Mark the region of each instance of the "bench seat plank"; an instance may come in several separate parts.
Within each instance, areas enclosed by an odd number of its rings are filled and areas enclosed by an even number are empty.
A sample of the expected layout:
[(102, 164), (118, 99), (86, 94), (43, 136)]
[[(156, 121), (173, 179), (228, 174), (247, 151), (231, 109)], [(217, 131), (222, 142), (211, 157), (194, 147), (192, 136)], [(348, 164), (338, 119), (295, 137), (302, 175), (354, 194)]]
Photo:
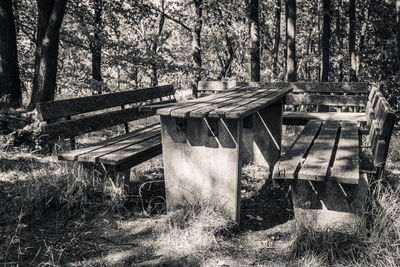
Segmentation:
[(298, 124), (299, 121), (306, 121), (314, 119), (325, 120), (336, 120), (358, 122), (366, 122), (366, 117), (364, 112), (357, 113), (343, 112), (300, 112), (284, 111), (283, 116), (284, 124)]
[(323, 125), (321, 130), (310, 151), (310, 153), (307, 157), (298, 175), (298, 179), (311, 180), (320, 181), (324, 181), (327, 175), (328, 171), (329, 164), (333, 153), (335, 141), (339, 126), (339, 121), (326, 121)]
[(351, 122), (343, 122), (341, 129), (341, 131), (334, 163), (331, 172), (331, 180), (335, 182), (345, 183), (352, 184), (358, 184), (359, 178), (359, 147), (358, 128), (357, 123)]
[(298, 138), (293, 144), (291, 148), (287, 151), (276, 165), (273, 172), (273, 178), (278, 179), (292, 179), (297, 178), (297, 174), (299, 166), (302, 162), (304, 156), (307, 152), (313, 141), (316, 137), (321, 127), (322, 121), (318, 120), (310, 120), (304, 128), (300, 134)]
[(123, 140), (131, 138), (143, 133), (156, 130), (160, 131), (160, 124), (158, 123), (154, 123), (156, 124), (153, 124), (135, 131), (130, 132), (126, 134), (117, 136), (100, 142), (94, 144), (86, 147), (74, 150), (71, 150), (58, 155), (58, 159), (61, 160), (65, 160), (72, 161), (76, 160), (79, 156), (99, 149), (111, 144), (113, 144)]
[(150, 138), (138, 143), (125, 147), (121, 149), (105, 155), (98, 158), (100, 163), (111, 165), (117, 165), (121, 167), (121, 165), (130, 165), (134, 162), (134, 166), (150, 158), (155, 156), (154, 153), (159, 154), (161, 153), (161, 135), (157, 135), (151, 138)]
[(137, 135), (117, 142), (115, 143), (109, 144), (98, 149), (89, 152), (78, 156), (78, 161), (81, 162), (88, 162), (95, 163), (99, 162), (100, 157), (114, 152), (124, 148), (151, 138), (161, 134), (159, 129), (154, 129)]
[(367, 102), (366, 96), (360, 95), (320, 95), (298, 94), (288, 94), (286, 100), (287, 100), (286, 105), (318, 105), (339, 106), (366, 106)]

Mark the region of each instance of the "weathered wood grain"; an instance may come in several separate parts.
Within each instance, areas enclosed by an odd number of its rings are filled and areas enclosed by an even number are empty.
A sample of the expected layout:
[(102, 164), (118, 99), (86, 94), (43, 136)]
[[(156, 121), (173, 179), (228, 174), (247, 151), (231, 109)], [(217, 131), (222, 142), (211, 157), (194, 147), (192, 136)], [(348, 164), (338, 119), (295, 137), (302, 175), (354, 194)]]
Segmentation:
[(322, 122), (321, 120), (310, 120), (306, 125), (299, 135), (298, 139), (292, 144), (291, 148), (287, 151), (276, 165), (273, 172), (273, 179), (293, 179), (297, 178), (297, 173), (302, 162), (304, 156), (310, 148), (320, 129)]
[(343, 183), (354, 184), (358, 184), (359, 178), (359, 145), (358, 128), (357, 123), (351, 122), (343, 122), (341, 128), (340, 136), (337, 150), (335, 158), (333, 165), (331, 169), (331, 181)]
[[(303, 121), (307, 121), (312, 119), (329, 120), (335, 120), (359, 122), (366, 122), (366, 113), (362, 112), (306, 112), (299, 112), (287, 111), (283, 112), (284, 120), (284, 124), (296, 124), (296, 122), (303, 120)], [(293, 120), (295, 123), (291, 123)]]
[(293, 87), (293, 92), (313, 92), (318, 93), (316, 92), (325, 93), (347, 93), (368, 94), (368, 83), (362, 82), (341, 82), (337, 83), (327, 82), (294, 82), (289, 84)]
[(59, 160), (64, 160), (73, 161), (77, 159), (79, 155), (80, 155), (94, 151), (111, 144), (117, 143), (118, 142), (138, 135), (146, 132), (153, 131), (160, 131), (160, 124), (156, 123), (138, 130), (130, 132), (126, 134), (114, 137), (97, 143), (86, 147), (75, 150), (72, 150), (59, 154), (58, 157)]
[(329, 164), (334, 151), (334, 146), (339, 126), (339, 121), (326, 121), (322, 126), (321, 130), (310, 151), (310, 152), (298, 174), (298, 179), (309, 180), (321, 181), (325, 181), (327, 176)]
[(99, 158), (106, 155), (122, 149), (141, 142), (156, 136), (161, 134), (160, 133), (159, 129), (155, 129), (150, 131), (144, 132), (126, 139), (121, 140), (117, 142), (109, 144), (100, 148), (78, 156), (78, 161), (81, 162), (88, 162), (95, 163), (99, 162)]
[(43, 125), (41, 129), (43, 134), (56, 135), (64, 138), (77, 136), (82, 134), (91, 132), (113, 126), (121, 124), (138, 119), (150, 116), (155, 114), (155, 111), (144, 112), (140, 112), (137, 107), (132, 108), (94, 115), (88, 116), (67, 121), (59, 122)]
[(323, 95), (301, 94), (288, 94), (286, 97), (286, 105), (315, 105), (338, 106), (366, 106), (367, 102), (367, 97), (362, 95)]
[(167, 85), (155, 87), (114, 93), (69, 99), (38, 103), (37, 109), (38, 107), (39, 118), (42, 120), (49, 120), (94, 111), (133, 103), (158, 98), (165, 96), (169, 96), (174, 94), (174, 89), (172, 85)]

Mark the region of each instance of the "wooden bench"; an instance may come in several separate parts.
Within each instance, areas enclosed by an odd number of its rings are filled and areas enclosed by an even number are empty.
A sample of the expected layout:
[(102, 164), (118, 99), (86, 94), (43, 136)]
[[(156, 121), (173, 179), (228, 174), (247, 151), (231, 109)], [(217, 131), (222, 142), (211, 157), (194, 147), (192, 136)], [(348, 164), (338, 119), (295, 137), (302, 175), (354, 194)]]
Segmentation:
[[(106, 174), (117, 176), (122, 175), (125, 179), (129, 179), (129, 169), (134, 166), (147, 160), (161, 153), (161, 140), (159, 123), (137, 129), (129, 132), (128, 122), (155, 115), (156, 108), (163, 107), (175, 102), (173, 85), (155, 87), (107, 94), (39, 103), (37, 107), (40, 120), (46, 122), (41, 128), (42, 134), (50, 138), (70, 138), (73, 150), (58, 154), (58, 159), (78, 162), (85, 168), (94, 168), (105, 171)], [(75, 137), (88, 133), (123, 124), (125, 128), (125, 133), (86, 147), (75, 149)]]
[[(333, 223), (347, 223), (361, 214), (364, 208), (369, 182), (365, 173), (381, 174), (385, 164), (392, 131), (395, 121), (395, 114), (384, 97), (375, 86), (371, 89), (368, 96), (364, 96), (365, 84), (338, 83), (330, 84), (319, 83), (297, 86), (296, 82), (293, 88), (301, 88), (302, 93), (297, 92), (301, 90), (294, 89), (295, 93), (287, 96), (286, 104), (304, 106), (291, 108), (305, 109), (310, 108), (312, 112), (296, 111), (286, 112), (286, 123), (291, 124), (305, 124), (304, 128), (292, 145), (275, 166), (273, 174), (273, 179), (287, 179), (292, 181), (292, 194), (296, 217), (308, 217), (307, 221), (320, 225), (329, 225)], [(323, 88), (332, 88), (341, 94), (318, 95), (313, 92), (320, 92)], [(339, 112), (317, 112), (321, 104), (337, 108)], [(349, 106), (353, 113), (340, 111), (347, 111)], [(311, 108), (303, 105), (314, 105)], [(366, 134), (366, 138), (362, 138), (362, 134)]]

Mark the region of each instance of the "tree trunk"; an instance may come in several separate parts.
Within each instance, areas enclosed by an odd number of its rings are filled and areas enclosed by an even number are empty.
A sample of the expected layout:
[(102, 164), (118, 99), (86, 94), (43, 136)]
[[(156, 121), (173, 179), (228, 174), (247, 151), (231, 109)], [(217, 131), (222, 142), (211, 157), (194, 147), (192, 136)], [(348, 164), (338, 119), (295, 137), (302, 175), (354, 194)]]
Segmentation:
[(22, 96), (18, 65), (15, 24), (14, 20), (12, 4), (12, 0), (1, 0), (0, 3), (0, 109), (4, 104), (4, 107), (19, 107), (22, 102)]
[(251, 44), (250, 48), (251, 64), (251, 73), (250, 77), (251, 81), (260, 82), (260, 42), (259, 35), (260, 37), (259, 18), (259, 0), (250, 0), (249, 7), (249, 27)]
[(275, 38), (274, 45), (274, 54), (273, 67), (273, 71), (275, 78), (278, 74), (278, 67), (279, 51), (280, 37), (281, 33), (280, 29), (281, 19), (281, 0), (277, 0), (276, 6), (275, 9), (275, 33), (274, 40)]
[(367, 25), (370, 18), (371, 9), (373, 4), (373, 0), (369, 0), (367, 4), (368, 4), (367, 9), (363, 12), (362, 13), (361, 17), (362, 25), (360, 35), (360, 39), (359, 50), (357, 54), (356, 52), (356, 65), (357, 63), (356, 70), (356, 77), (359, 77), (360, 69), (361, 71), (362, 59), (362, 54), (364, 50), (365, 38), (366, 38), (367, 30)]
[(351, 61), (350, 64), (350, 75), (349, 79), (352, 83), (357, 81), (356, 70), (357, 66), (357, 62), (355, 50), (355, 8), (355, 0), (350, 0), (349, 5), (349, 25), (350, 23), (349, 30), (349, 53)]
[(336, 32), (338, 47), (338, 51), (340, 59), (339, 60), (339, 72), (338, 81), (341, 82), (343, 81), (343, 55), (342, 57), (343, 49), (343, 39), (341, 25), (341, 20), (340, 11), (342, 7), (342, 1), (340, 0), (337, 3), (336, 12), (335, 10), (336, 24)]
[(202, 19), (202, 0), (194, 0), (194, 7), (195, 13), (194, 22), (194, 26), (192, 30), (192, 54), (195, 65), (196, 70), (195, 73), (195, 83), (194, 83), (192, 92), (194, 97), (197, 98), (197, 87), (198, 83), (201, 79), (202, 62), (201, 53), (201, 41)]
[(286, 12), (287, 19), (286, 36), (287, 42), (286, 46), (287, 53), (286, 57), (287, 71), (287, 81), (293, 82), (297, 81), (297, 70), (295, 45), (296, 27), (296, 0), (287, 0), (286, 4), (287, 14)]
[(34, 75), (31, 99), (29, 106), (29, 109), (35, 109), (36, 103), (41, 102), (54, 100), (56, 85), (59, 42), (59, 32), (63, 19), (67, 0), (37, 0), (38, 13), (35, 61), (35, 71)]
[[(164, 1), (162, 1), (162, 8), (163, 12), (161, 13), (160, 14), (159, 22), (158, 35), (153, 42), (152, 52), (154, 57), (157, 53), (158, 46), (161, 38), (161, 36), (163, 29), (165, 20), (164, 7)], [(158, 83), (157, 64), (152, 64), (151, 69), (152, 69), (152, 73), (151, 82), (153, 86), (157, 86), (159, 84)]]
[(400, 66), (400, 0), (397, 0), (396, 5), (396, 16), (397, 34), (397, 68), (398, 66), (397, 70), (399, 70)]
[(329, 65), (330, 49), (329, 44), (330, 46), (330, 39), (331, 31), (330, 27), (331, 23), (331, 13), (330, 0), (323, 0), (323, 22), (322, 43), (322, 51), (321, 72), (321, 80), (322, 82), (326, 82), (328, 81), (329, 73)]
[(90, 48), (92, 56), (92, 94), (102, 94), (102, 85), (103, 81), (101, 71), (101, 57), (102, 43), (100, 35), (101, 35), (103, 29), (102, 22), (102, 0), (93, 0), (94, 20), (94, 30), (93, 35), (90, 41)]

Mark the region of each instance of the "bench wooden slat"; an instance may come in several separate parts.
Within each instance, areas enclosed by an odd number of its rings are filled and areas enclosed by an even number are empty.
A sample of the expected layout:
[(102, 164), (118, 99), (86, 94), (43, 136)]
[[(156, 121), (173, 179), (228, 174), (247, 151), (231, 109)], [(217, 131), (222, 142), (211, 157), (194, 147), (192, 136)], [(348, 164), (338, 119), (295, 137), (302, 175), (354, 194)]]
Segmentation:
[(94, 115), (84, 117), (70, 120), (43, 125), (41, 129), (44, 134), (56, 135), (64, 138), (71, 137), (99, 130), (142, 118), (150, 116), (155, 114), (155, 111), (144, 112), (140, 112), (137, 107), (127, 108), (129, 109), (120, 110)]
[(352, 83), (346, 82), (334, 83), (326, 82), (328, 83), (320, 82), (317, 83), (313, 82), (295, 82), (289, 84), (293, 86), (293, 92), (298, 92), (331, 93), (350, 93), (352, 94), (357, 93), (361, 93), (368, 94), (368, 83), (362, 82), (350, 82)]
[(236, 109), (232, 110), (229, 111), (225, 113), (225, 117), (228, 119), (232, 119), (243, 118), (253, 113), (254, 111), (259, 110), (273, 103), (277, 100), (283, 98), (281, 97), (288, 93), (287, 92), (293, 90), (290, 88), (280, 88), (275, 90), (277, 91), (270, 94), (262, 96), (261, 98), (250, 103), (244, 105)]
[(305, 122), (301, 124), (304, 124), (309, 120), (315, 119), (326, 120), (332, 120), (351, 121), (366, 122), (366, 114), (363, 112), (354, 113), (350, 112), (300, 112), (284, 111), (283, 114), (284, 124), (299, 124), (303, 121)]
[(174, 90), (172, 85), (167, 85), (155, 87), (114, 93), (84, 97), (61, 100), (39, 103), (37, 107), (39, 112), (39, 118), (42, 120), (47, 120), (65, 117), (78, 114), (124, 105), (147, 100), (159, 98), (165, 96), (169, 96), (174, 94)]
[(321, 130), (311, 149), (311, 150), (298, 174), (298, 179), (324, 181), (327, 175), (329, 165), (332, 155), (334, 147), (336, 137), (339, 126), (339, 121), (326, 121), (322, 126)]
[(108, 145), (87, 153), (78, 156), (78, 161), (81, 162), (86, 162), (97, 163), (100, 157), (132, 145), (138, 143), (156, 136), (161, 134), (159, 130), (160, 129), (153, 129), (155, 130), (148, 131), (132, 137), (127, 139), (122, 140), (115, 143), (109, 144)]
[(298, 139), (294, 142), (292, 146), (283, 156), (274, 168), (273, 174), (273, 178), (278, 179), (292, 179), (297, 178), (297, 172), (302, 160), (304, 156), (308, 150), (319, 131), (321, 126), (322, 122), (321, 120), (310, 120), (301, 132)]
[(136, 161), (134, 165), (138, 164), (139, 160), (143, 160), (145, 159), (141, 156), (145, 156), (146, 152), (150, 150), (158, 150), (159, 155), (161, 152), (161, 135), (157, 135), (151, 138), (150, 138), (138, 143), (125, 147), (121, 149), (105, 155), (100, 157), (99, 158), (99, 162), (110, 165), (120, 165), (125, 164), (134, 160)]
[(360, 95), (320, 95), (298, 94), (288, 94), (286, 98), (286, 105), (315, 105), (338, 106), (366, 106), (367, 102), (367, 97)]
[(111, 144), (117, 143), (118, 142), (138, 135), (144, 133), (151, 131), (157, 130), (160, 131), (160, 124), (156, 123), (140, 129), (135, 131), (130, 132), (126, 134), (114, 137), (91, 145), (87, 147), (82, 148), (75, 150), (71, 150), (58, 155), (58, 159), (61, 160), (67, 160), (72, 161), (77, 159), (80, 155), (94, 151)]
[(335, 182), (345, 183), (352, 184), (358, 184), (359, 176), (359, 147), (358, 128), (357, 123), (351, 122), (343, 122), (341, 127), (341, 131), (334, 163), (331, 169), (331, 180)]

